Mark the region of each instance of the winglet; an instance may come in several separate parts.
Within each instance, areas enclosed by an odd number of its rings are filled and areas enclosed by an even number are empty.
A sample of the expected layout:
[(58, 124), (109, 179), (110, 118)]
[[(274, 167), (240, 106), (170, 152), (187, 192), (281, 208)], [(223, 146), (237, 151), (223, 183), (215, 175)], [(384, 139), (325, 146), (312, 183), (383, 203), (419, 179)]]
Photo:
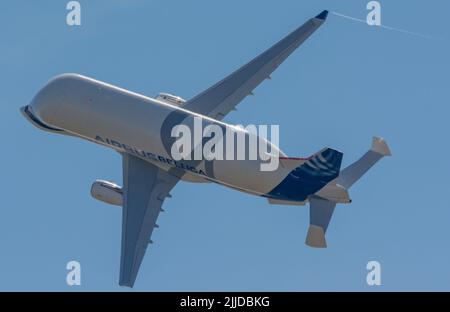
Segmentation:
[(315, 17), (316, 19), (325, 20), (326, 20), (327, 17), (329, 12), (328, 10), (325, 10), (323, 11)]

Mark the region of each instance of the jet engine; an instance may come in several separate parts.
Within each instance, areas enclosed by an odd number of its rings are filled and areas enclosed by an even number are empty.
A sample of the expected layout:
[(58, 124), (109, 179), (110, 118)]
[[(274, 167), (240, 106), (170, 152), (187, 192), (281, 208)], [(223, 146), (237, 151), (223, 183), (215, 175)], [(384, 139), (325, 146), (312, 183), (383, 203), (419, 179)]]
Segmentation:
[(91, 187), (91, 195), (96, 199), (109, 204), (120, 206), (122, 206), (123, 200), (123, 195), (122, 188), (118, 185), (114, 183), (108, 181), (102, 180), (96, 180)]

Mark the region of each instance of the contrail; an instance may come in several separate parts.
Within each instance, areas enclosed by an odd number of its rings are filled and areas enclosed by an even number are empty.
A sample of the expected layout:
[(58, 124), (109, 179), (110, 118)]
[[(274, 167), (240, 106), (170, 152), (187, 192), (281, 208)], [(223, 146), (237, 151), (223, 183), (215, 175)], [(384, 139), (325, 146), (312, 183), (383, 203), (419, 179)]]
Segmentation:
[[(383, 28), (389, 30), (396, 31), (402, 33), (419, 37), (426, 39), (433, 39), (433, 37), (431, 36), (402, 29), (384, 25), (377, 25), (378, 27)], [(336, 16), (363, 23), (367, 25), (367, 21), (362, 19), (357, 18), (342, 14), (337, 12), (333, 11), (329, 12)]]

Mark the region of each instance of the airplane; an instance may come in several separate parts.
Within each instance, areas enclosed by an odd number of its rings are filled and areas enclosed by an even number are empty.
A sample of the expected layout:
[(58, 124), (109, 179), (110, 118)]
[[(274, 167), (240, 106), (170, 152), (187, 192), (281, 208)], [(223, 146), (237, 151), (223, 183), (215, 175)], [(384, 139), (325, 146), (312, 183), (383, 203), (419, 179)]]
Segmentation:
[(383, 157), (392, 155), (386, 141), (374, 136), (370, 150), (355, 162), (341, 171), (343, 153), (330, 148), (325, 148), (307, 158), (294, 158), (286, 156), (276, 145), (269, 143), (271, 150), (277, 152), (279, 164), (275, 171), (260, 171), (261, 159), (253, 160), (174, 160), (171, 155), (171, 147), (176, 139), (171, 136), (171, 131), (177, 124), (192, 127), (194, 118), (200, 119), (204, 125), (216, 125), (233, 133), (242, 134), (249, 140), (251, 135), (247, 130), (221, 121), (263, 81), (269, 78), (278, 66), (325, 22), (328, 14), (326, 10), (308, 21), (248, 63), (190, 100), (162, 92), (155, 99), (77, 74), (64, 74), (54, 77), (35, 95), (30, 104), (20, 109), (26, 119), (39, 129), (49, 132), (77, 137), (113, 149), (122, 155), (123, 187), (109, 181), (97, 180), (91, 186), (91, 195), (98, 200), (122, 207), (122, 235), (119, 286), (133, 287), (154, 228), (165, 199), (171, 196), (170, 192), (180, 180), (196, 183), (216, 183), (240, 191), (265, 198), (273, 205), (309, 205), (310, 221), (305, 243), (309, 246), (317, 248), (327, 248), (325, 235), (336, 205), (350, 203), (349, 188)]

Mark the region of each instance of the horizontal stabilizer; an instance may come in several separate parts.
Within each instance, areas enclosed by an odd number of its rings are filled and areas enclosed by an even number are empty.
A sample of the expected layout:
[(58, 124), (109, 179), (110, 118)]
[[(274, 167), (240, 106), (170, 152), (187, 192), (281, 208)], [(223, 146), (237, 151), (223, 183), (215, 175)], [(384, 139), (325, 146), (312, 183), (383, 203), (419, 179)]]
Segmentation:
[(374, 137), (372, 142), (371, 151), (375, 152), (383, 156), (390, 156), (392, 155), (390, 150), (388, 146), (386, 141), (382, 138), (376, 137)]
[(316, 248), (326, 248), (327, 246), (325, 236), (326, 231), (328, 227), (330, 221), (333, 214), (336, 203), (314, 196), (310, 198), (310, 224), (305, 242), (308, 246)]
[(372, 143), (371, 149), (367, 152), (357, 161), (342, 170), (337, 179), (336, 183), (348, 189), (357, 181), (376, 163), (385, 156), (391, 156), (391, 152), (388, 146), (386, 141), (382, 138), (374, 137)]
[(317, 226), (313, 225), (309, 225), (306, 241), (306, 244), (311, 247), (318, 248), (326, 248), (327, 246), (325, 236), (325, 234), (322, 227)]

